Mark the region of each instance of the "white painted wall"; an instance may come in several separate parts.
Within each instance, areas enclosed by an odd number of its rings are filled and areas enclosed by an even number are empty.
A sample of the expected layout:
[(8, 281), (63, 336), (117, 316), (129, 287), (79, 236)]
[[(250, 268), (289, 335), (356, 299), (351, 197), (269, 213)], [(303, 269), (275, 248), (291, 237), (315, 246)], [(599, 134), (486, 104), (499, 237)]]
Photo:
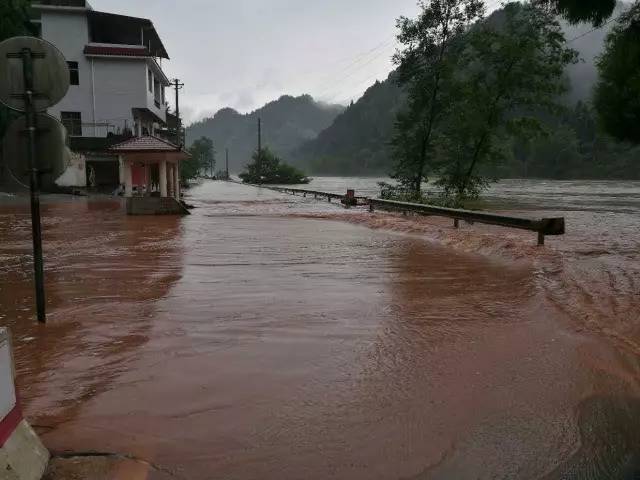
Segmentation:
[[(89, 42), (88, 21), (84, 11), (76, 13), (43, 11), (41, 20), (42, 26), (42, 38), (54, 44), (62, 53), (68, 61), (78, 62), (79, 66), (80, 86), (70, 86), (69, 91), (62, 101), (48, 111), (53, 116), (60, 119), (60, 112), (65, 111), (81, 112), (83, 123), (93, 123), (91, 75), (90, 64), (83, 53), (85, 45)], [(92, 134), (83, 128), (83, 136)]]
[(129, 128), (134, 132), (134, 121), (132, 108), (146, 108), (146, 60), (138, 58), (124, 59), (116, 58), (101, 57), (93, 58), (96, 100), (96, 122), (101, 123), (110, 123), (124, 127), (125, 121)]

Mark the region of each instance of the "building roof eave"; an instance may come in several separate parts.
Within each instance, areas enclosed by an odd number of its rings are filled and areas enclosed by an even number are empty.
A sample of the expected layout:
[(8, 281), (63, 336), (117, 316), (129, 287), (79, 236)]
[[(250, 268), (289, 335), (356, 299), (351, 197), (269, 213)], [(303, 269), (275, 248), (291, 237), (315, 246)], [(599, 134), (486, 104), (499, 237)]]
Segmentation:
[[(93, 36), (99, 38), (101, 42), (105, 38), (125, 37), (130, 40), (138, 41), (143, 41), (151, 52), (152, 56), (169, 59), (169, 56), (151, 20), (145, 18), (135, 17), (91, 10), (87, 13)], [(118, 43), (111, 41), (107, 41), (104, 43)]]

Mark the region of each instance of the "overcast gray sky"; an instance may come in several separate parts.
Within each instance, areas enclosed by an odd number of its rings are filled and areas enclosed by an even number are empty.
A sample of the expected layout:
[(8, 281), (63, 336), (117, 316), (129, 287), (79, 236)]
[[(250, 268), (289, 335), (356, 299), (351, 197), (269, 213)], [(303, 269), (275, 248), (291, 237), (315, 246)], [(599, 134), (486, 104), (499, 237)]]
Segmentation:
[(183, 94), (184, 113), (187, 121), (209, 116), (222, 107), (229, 106), (243, 112), (248, 112), (284, 94), (297, 95), (307, 93), (321, 100), (343, 104), (356, 99), (377, 79), (385, 79), (392, 68), (390, 58), (395, 48), (395, 19), (401, 15), (415, 15), (418, 10), (415, 0), (153, 0), (144, 2), (128, 0), (88, 0), (96, 10), (149, 18), (153, 21), (171, 57), (171, 62), (162, 64), (170, 78), (177, 76), (186, 84)]

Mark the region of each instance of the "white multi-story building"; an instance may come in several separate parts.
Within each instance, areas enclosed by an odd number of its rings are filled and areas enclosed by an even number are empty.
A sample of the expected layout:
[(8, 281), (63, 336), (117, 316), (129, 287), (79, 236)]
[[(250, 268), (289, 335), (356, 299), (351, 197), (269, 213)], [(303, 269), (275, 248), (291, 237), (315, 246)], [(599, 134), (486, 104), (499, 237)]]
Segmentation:
[(143, 18), (138, 18), (95, 11), (84, 0), (40, 0), (32, 5), (40, 16), (34, 21), (40, 25), (41, 38), (54, 44), (66, 58), (71, 72), (71, 85), (67, 96), (48, 112), (62, 121), (71, 136), (106, 137), (108, 133), (121, 134), (130, 131), (136, 135), (151, 134), (166, 124), (166, 113), (165, 88), (171, 84), (161, 67), (162, 59), (168, 59), (168, 55), (151, 21)]
[[(162, 69), (162, 60), (170, 58), (151, 20), (96, 11), (85, 0), (35, 0), (32, 4), (35, 13), (33, 22), (39, 27), (41, 38), (55, 45), (67, 60), (70, 72), (70, 88), (63, 100), (47, 112), (64, 124), (70, 139), (69, 145), (74, 153), (63, 176), (57, 181), (58, 185), (70, 187), (93, 187), (106, 190), (120, 185), (136, 191), (146, 190), (161, 178), (177, 178), (178, 161), (160, 161), (151, 157), (149, 145), (153, 145), (157, 153), (180, 151), (179, 146), (158, 138), (159, 130), (167, 130), (167, 104), (164, 91), (171, 84)], [(141, 163), (139, 154), (134, 162), (127, 162), (121, 151), (113, 150), (114, 145), (144, 137), (147, 140), (133, 144), (145, 146), (147, 153), (145, 161)], [(164, 197), (168, 194), (166, 180), (161, 189)]]

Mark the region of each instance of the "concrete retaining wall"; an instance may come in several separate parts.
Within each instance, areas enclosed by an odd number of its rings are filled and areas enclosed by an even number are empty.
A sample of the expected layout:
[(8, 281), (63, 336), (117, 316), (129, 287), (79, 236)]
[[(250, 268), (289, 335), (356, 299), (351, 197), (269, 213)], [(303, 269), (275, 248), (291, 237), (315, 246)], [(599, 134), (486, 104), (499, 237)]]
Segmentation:
[(156, 197), (130, 197), (126, 199), (126, 210), (128, 215), (187, 215), (191, 213), (179, 202), (173, 198), (169, 197), (164, 198)]
[(49, 454), (34, 431), (23, 417), (16, 393), (13, 357), (11, 347), (9, 330), (5, 328), (0, 328), (0, 480), (40, 480), (45, 471), (49, 460)]

